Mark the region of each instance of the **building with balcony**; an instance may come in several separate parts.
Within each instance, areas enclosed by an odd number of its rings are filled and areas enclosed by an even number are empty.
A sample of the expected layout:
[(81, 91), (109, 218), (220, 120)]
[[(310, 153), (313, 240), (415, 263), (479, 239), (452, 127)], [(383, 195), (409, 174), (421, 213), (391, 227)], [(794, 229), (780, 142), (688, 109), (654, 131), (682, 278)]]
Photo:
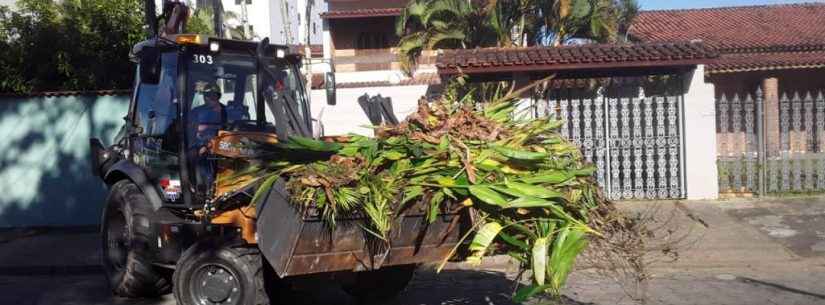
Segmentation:
[[(399, 38), (395, 31), (395, 24), (409, 0), (366, 0), (362, 1), (348, 0), (327, 0), (327, 11), (320, 15), (323, 23), (323, 60), (326, 71), (334, 71), (338, 90), (338, 104), (334, 108), (334, 113), (325, 113), (323, 118), (326, 134), (341, 134), (353, 132), (371, 135), (371, 130), (362, 126), (371, 125), (357, 100), (362, 97), (379, 95), (391, 98), (394, 112), (401, 119), (416, 109), (418, 100), (439, 90), (440, 83), (435, 66), (435, 51), (425, 51), (420, 59), (413, 75), (406, 75), (402, 70), (397, 55), (397, 45)], [(313, 95), (315, 100), (323, 99), (323, 93), (317, 90)], [(313, 67), (313, 71), (318, 72), (319, 68)], [(315, 107), (320, 107), (316, 101)], [(319, 109), (313, 113), (320, 113)]]

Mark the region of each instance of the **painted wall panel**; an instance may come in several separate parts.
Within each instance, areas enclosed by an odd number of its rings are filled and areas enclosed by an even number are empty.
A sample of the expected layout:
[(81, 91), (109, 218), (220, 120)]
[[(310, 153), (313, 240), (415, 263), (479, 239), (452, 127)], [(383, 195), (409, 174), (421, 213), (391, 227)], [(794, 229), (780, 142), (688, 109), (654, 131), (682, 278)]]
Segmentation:
[(0, 154), (0, 199), (0, 227), (81, 225), (98, 224), (101, 207), (106, 195), (105, 185), (91, 174), (89, 159), (89, 137), (99, 137), (109, 145), (123, 123), (123, 118), (127, 111), (129, 96), (70, 96), (56, 97), (0, 98)]

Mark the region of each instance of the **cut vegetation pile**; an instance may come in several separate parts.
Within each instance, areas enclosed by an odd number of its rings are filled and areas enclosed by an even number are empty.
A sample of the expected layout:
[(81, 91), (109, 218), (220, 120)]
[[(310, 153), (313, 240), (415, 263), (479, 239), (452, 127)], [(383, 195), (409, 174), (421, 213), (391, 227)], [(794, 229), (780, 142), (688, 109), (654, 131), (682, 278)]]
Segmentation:
[(332, 156), (319, 161), (298, 163), (280, 161), (254, 175), (268, 177), (257, 193), (265, 193), (277, 179), (284, 178), (296, 204), (316, 208), (334, 231), (336, 217), (354, 214), (364, 215), (367, 220), (362, 227), (377, 239), (386, 241), (399, 214), (410, 204), (426, 204), (429, 221), (435, 221), (438, 214), (466, 209), (477, 217), (471, 231), (465, 236), (470, 243), (468, 261), (477, 262), (492, 251), (510, 254), (531, 277), (530, 284), (518, 290), (513, 298), (519, 303), (533, 295), (546, 292), (558, 296), (577, 256), (584, 250), (590, 240), (600, 239), (616, 231), (628, 230), (631, 225), (614, 216), (615, 208), (603, 198), (592, 177), (595, 168), (583, 161), (580, 151), (556, 132), (563, 122), (545, 118), (523, 120), (515, 118), (516, 99), (506, 97), (480, 105), (465, 98), (446, 97), (434, 102), (421, 101), (417, 111), (400, 125), (376, 127), (376, 137), (351, 136), (337, 144), (294, 138), (285, 144), (287, 148), (331, 152)]

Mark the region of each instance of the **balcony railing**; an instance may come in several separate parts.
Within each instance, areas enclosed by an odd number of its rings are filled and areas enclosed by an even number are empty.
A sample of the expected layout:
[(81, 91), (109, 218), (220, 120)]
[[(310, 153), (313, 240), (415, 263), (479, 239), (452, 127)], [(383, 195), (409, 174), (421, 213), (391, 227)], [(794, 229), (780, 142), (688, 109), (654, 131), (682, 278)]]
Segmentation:
[[(335, 50), (333, 60), (336, 72), (354, 72), (371, 71), (394, 70), (401, 70), (401, 64), (398, 58), (397, 49), (392, 48), (386, 49), (363, 49), (357, 50), (353, 49), (339, 50)], [(418, 64), (418, 69), (434, 69), (435, 60), (436, 60), (435, 52), (431, 51), (425, 51), (419, 59)]]

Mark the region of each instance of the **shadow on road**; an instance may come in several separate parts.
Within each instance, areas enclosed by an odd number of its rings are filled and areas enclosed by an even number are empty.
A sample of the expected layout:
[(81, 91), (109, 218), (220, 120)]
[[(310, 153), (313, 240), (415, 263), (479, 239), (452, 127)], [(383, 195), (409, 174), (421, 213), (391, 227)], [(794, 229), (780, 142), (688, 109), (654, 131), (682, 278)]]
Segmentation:
[[(0, 304), (37, 305), (175, 305), (173, 295), (166, 295), (157, 299), (127, 299), (112, 296), (103, 276), (99, 274), (80, 275), (26, 276), (0, 276)], [(395, 299), (379, 304), (383, 305), (516, 305), (510, 299), (514, 283), (502, 272), (474, 270), (446, 270), (439, 274), (427, 269), (421, 269), (406, 290)], [(308, 287), (293, 291), (287, 296), (282, 296), (272, 305), (359, 305), (359, 303), (344, 292), (333, 282), (314, 282)], [(558, 303), (552, 303), (547, 300), (533, 301), (527, 304), (591, 305), (564, 298)]]
[[(382, 305), (475, 305), (479, 304), (492, 305), (516, 305), (510, 300), (513, 289), (513, 281), (502, 272), (478, 270), (445, 270), (437, 274), (433, 271), (424, 269), (417, 272), (415, 277), (404, 292), (395, 299), (381, 304)], [(318, 291), (296, 291), (294, 296), (288, 298), (280, 303), (292, 305), (323, 305), (332, 304), (357, 305), (359, 304), (331, 282), (328, 286), (318, 287)], [(577, 302), (567, 298), (563, 298), (557, 303), (553, 303), (543, 300), (542, 304), (576, 305), (590, 305)]]

